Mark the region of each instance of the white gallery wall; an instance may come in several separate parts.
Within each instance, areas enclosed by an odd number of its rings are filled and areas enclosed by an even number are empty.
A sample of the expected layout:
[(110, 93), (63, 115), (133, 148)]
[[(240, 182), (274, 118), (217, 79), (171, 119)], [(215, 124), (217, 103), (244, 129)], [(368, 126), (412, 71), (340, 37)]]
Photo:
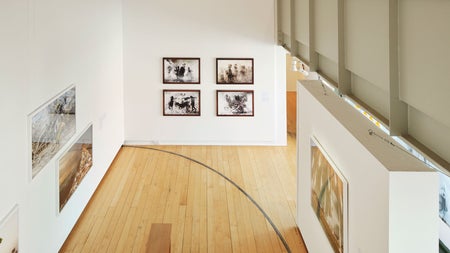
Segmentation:
[[(0, 221), (17, 204), (19, 208), (19, 252), (57, 252), (64, 241), (101, 180), (123, 141), (122, 8), (120, 0), (63, 1), (49, 0), (5, 0), (0, 2), (0, 69), (2, 69), (0, 77), (0, 108), (3, 119), (0, 133), (3, 144), (0, 151), (2, 161), (0, 183), (1, 200), (0, 205)], [(67, 145), (31, 180), (29, 166), (28, 115), (62, 91), (71, 85), (76, 85), (76, 132)], [(57, 159), (62, 153), (83, 131), (91, 122), (93, 126), (93, 166), (60, 214), (58, 214), (58, 198)]]
[[(334, 252), (311, 204), (311, 138), (315, 137), (337, 168), (343, 175), (348, 184), (348, 241), (344, 242), (348, 249), (347, 253), (414, 252), (438, 252), (438, 186), (438, 174), (426, 166), (421, 162), (398, 148), (388, 143), (391, 139), (342, 99), (329, 90), (325, 93), (319, 81), (304, 81), (298, 85), (298, 137), (297, 141), (298, 153), (298, 180), (297, 221), (309, 252), (329, 253)], [(370, 128), (375, 134), (369, 134)]]
[[(186, 2), (181, 0), (168, 1), (164, 0), (145, 1), (141, 0), (126, 0), (124, 4), (124, 19), (123, 23), (124, 41), (125, 142), (139, 144), (150, 143), (183, 144), (226, 144), (279, 145), (285, 143), (285, 120), (278, 123), (279, 118), (285, 117), (285, 92), (286, 86), (282, 76), (277, 76), (275, 62), (285, 61), (285, 51), (275, 48), (275, 0), (235, 0), (223, 1), (199, 0)], [(162, 89), (201, 89), (201, 117), (164, 117), (162, 110)], [(201, 57), (201, 85), (162, 84), (162, 57)], [(216, 69), (215, 62), (216, 57), (237, 57), (254, 58), (254, 85), (216, 85), (215, 73)], [(216, 117), (216, 93), (218, 89), (246, 89), (254, 90), (254, 117)]]

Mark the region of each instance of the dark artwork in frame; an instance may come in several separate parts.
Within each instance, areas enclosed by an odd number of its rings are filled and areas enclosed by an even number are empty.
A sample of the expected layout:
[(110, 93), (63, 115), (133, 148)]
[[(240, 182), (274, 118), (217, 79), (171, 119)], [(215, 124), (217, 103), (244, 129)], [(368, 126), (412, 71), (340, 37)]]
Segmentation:
[(241, 84), (243, 85), (248, 84), (254, 84), (254, 58), (216, 58), (216, 84)]
[(440, 252), (450, 252), (448, 249), (450, 246), (449, 240), (450, 238), (448, 235), (450, 235), (450, 177), (443, 173), (439, 172), (439, 216), (440, 220), (439, 225), (439, 231), (440, 231), (439, 235), (440, 243), (439, 242)]
[(254, 116), (254, 90), (216, 90), (216, 116)]
[(200, 105), (200, 90), (163, 90), (163, 116), (201, 116)]
[(165, 57), (163, 60), (163, 84), (200, 84), (200, 58), (172, 58)]

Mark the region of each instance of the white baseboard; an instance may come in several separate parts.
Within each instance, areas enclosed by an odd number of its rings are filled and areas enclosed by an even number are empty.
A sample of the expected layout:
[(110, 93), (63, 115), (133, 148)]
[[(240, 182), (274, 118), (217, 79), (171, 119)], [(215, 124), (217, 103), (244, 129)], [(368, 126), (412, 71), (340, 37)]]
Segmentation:
[(125, 140), (123, 145), (176, 145), (197, 146), (201, 146), (199, 145), (206, 146), (286, 146), (287, 142), (285, 141), (280, 143), (272, 141), (255, 141), (241, 142), (219, 141), (183, 141), (157, 140)]

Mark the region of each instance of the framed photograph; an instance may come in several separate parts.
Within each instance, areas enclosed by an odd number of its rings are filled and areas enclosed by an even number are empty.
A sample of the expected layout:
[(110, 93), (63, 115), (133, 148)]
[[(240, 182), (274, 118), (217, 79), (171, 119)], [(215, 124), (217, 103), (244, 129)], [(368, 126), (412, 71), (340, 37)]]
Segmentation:
[(217, 90), (216, 101), (216, 110), (217, 116), (254, 116), (254, 90)]
[(18, 235), (18, 206), (16, 205), (3, 220), (0, 221), (0, 253), (18, 253), (18, 248), (19, 242)]
[(200, 90), (163, 90), (163, 116), (201, 116), (200, 105)]
[(254, 84), (254, 62), (253, 58), (216, 58), (216, 84)]
[(440, 172), (439, 173), (439, 215), (440, 219), (439, 224), (439, 234), (440, 244), (450, 249), (450, 177)]
[(439, 215), (440, 219), (444, 222), (449, 226), (450, 226), (450, 177), (449, 177), (442, 173), (439, 173), (439, 180), (440, 184), (439, 189)]
[(348, 253), (348, 220), (348, 189), (347, 182), (343, 175), (332, 161), (315, 137), (311, 137), (311, 205), (335, 253)]
[(30, 149), (31, 178), (34, 178), (56, 154), (70, 139), (76, 133), (76, 90), (74, 86), (72, 86), (45, 103), (28, 116), (29, 127)]
[(59, 202), (59, 213), (61, 211), (68, 201), (93, 165), (93, 128), (91, 124), (73, 144), (68, 149), (59, 159), (58, 164), (58, 170)]
[(163, 58), (163, 84), (200, 84), (200, 58)]

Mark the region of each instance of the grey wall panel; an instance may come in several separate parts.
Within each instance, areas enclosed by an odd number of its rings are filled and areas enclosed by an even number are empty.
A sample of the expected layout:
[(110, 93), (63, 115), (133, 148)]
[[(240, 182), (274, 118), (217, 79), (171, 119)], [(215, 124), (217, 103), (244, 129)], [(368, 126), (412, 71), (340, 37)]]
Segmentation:
[(322, 55), (327, 57), (335, 62), (338, 62), (338, 32), (337, 25), (338, 21), (337, 16), (337, 0), (315, 0), (315, 9), (314, 13), (315, 19), (315, 44), (316, 51)]
[[(450, 145), (450, 139), (430, 137), (427, 141), (427, 131), (449, 136), (450, 124), (450, 101), (448, 97), (450, 93), (450, 27), (450, 0), (343, 0), (343, 25), (338, 28), (338, 0), (295, 0), (295, 27), (292, 26), (296, 41), (295, 54), (310, 63), (311, 69), (320, 71), (333, 81), (337, 82), (341, 81), (340, 87), (345, 88), (346, 82), (339, 78), (338, 69), (351, 72), (351, 86), (349, 92), (390, 121), (394, 134), (405, 134), (408, 128), (409, 133), (438, 154), (442, 154), (448, 160), (447, 149), (444, 144)], [(283, 24), (286, 44), (290, 46), (289, 14), (290, 0), (280, 0), (285, 12)], [(341, 61), (339, 66), (339, 34), (344, 36), (343, 55), (341, 50)], [(415, 108), (413, 111), (409, 110), (410, 118), (406, 120), (408, 112), (405, 103)]]
[(296, 37), (296, 40), (303, 44), (307, 46), (309, 46), (309, 0), (295, 0), (296, 2), (295, 6), (295, 10), (296, 16), (295, 14), (296, 29), (295, 33)]
[(329, 78), (332, 79), (329, 81), (332, 81), (337, 82), (338, 78), (338, 67), (337, 63), (333, 60), (332, 60), (327, 57), (320, 54), (319, 55), (319, 61), (318, 68), (319, 72), (323, 73), (324, 74)]
[(431, 150), (447, 161), (450, 161), (450, 151), (449, 147), (450, 139), (450, 128), (442, 124), (416, 109), (410, 106), (409, 109), (409, 128), (408, 130), (410, 135), (426, 146)]
[(289, 35), (284, 33), (281, 33), (281, 37), (280, 35), (281, 41), (283, 46), (285, 46), (290, 49), (291, 47), (291, 39)]
[(281, 24), (279, 24), (279, 28), (280, 26), (282, 32), (288, 35), (290, 35), (290, 31), (291, 27), (290, 22), (290, 0), (278, 0), (280, 1), (279, 3), (281, 8), (278, 13), (281, 15), (278, 19), (278, 22), (281, 22)]
[(346, 0), (345, 5), (345, 50), (346, 68), (357, 75), (362, 77), (386, 92), (389, 90), (389, 0)]
[(385, 118), (389, 119), (389, 97), (387, 91), (383, 90), (364, 79), (352, 73), (352, 91), (354, 96), (368, 105), (379, 113)]
[(297, 42), (297, 53), (303, 60), (308, 61), (309, 61), (309, 47), (301, 43)]
[(450, 99), (448, 99), (450, 92), (450, 66), (449, 62), (450, 56), (450, 1), (442, 0), (399, 0), (399, 46), (400, 98), (410, 105), (423, 112), (444, 125), (450, 128)]

